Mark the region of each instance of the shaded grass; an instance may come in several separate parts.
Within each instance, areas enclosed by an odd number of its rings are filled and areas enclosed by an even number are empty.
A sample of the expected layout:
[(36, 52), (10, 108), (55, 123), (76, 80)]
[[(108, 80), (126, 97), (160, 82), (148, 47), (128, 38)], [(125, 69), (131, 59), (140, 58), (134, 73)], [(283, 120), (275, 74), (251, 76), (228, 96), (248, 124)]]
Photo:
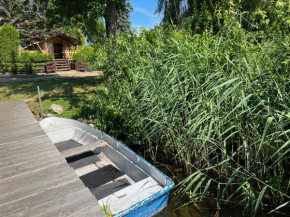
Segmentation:
[[(79, 118), (78, 116), (83, 105), (90, 101), (95, 94), (97, 90), (101, 87), (103, 81), (103, 77), (91, 77), (89, 78), (78, 78), (60, 79), (37, 81), (32, 81), (4, 83), (0, 84), (0, 102), (11, 101), (24, 100), (28, 100), (27, 103), (29, 107), (34, 114), (38, 114), (40, 112), (37, 92), (37, 86), (39, 86), (41, 90), (42, 102), (43, 109), (45, 114), (51, 113), (56, 116), (71, 118)], [(56, 104), (60, 105), (64, 108), (64, 112), (59, 115), (53, 113), (49, 108), (52, 104)]]

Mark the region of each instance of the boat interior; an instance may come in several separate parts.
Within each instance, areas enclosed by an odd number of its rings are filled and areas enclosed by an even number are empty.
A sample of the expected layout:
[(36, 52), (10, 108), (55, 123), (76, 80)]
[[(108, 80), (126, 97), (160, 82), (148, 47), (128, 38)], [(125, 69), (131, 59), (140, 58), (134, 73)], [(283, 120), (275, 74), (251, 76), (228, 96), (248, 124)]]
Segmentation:
[(129, 149), (128, 149), (112, 138), (98, 130), (79, 122), (71, 120), (58, 118), (48, 118), (41, 121), (40, 124), (70, 166), (76, 173), (86, 186), (96, 198), (99, 204), (109, 212), (114, 215), (121, 212), (146, 199), (162, 189), (169, 182), (166, 178), (158, 173), (152, 166)]

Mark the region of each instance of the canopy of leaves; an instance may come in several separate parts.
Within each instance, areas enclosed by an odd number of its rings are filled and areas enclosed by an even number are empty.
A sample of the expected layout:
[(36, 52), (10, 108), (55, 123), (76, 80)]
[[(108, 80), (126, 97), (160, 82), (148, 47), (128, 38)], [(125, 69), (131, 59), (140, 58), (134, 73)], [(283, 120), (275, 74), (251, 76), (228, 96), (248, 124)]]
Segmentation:
[(24, 46), (28, 45), (33, 42), (38, 41), (49, 35), (52, 35), (60, 31), (53, 28), (47, 28), (47, 18), (44, 13), (45, 8), (45, 4), (41, 1), (35, 0), (24, 0), (26, 1), (18, 0), (0, 0), (0, 14), (6, 19), (5, 21), (19, 30), (20, 35), (21, 45)]
[(166, 25), (171, 24), (188, 27), (196, 33), (200, 33), (207, 30), (218, 32), (229, 15), (240, 18), (240, 26), (250, 31), (256, 31), (261, 30), (267, 33), (270, 33), (276, 30), (283, 31), (289, 31), (290, 21), (290, 7), (289, 0), (279, 0), (275, 1), (255, 0), (244, 1), (234, 0), (158, 0), (158, 6), (156, 12), (162, 14), (163, 18), (163, 24)]
[[(47, 17), (53, 18), (51, 24), (59, 27), (64, 26), (73, 26), (77, 25), (81, 28), (88, 40), (88, 41), (93, 43), (102, 40), (104, 37), (104, 30), (107, 30), (102, 20), (103, 18), (107, 23), (108, 16), (107, 7), (108, 1), (106, 0), (97, 1), (93, 0), (86, 0), (82, 1), (74, 0), (65, 0), (61, 1), (55, 0), (49, 0), (47, 11)], [(130, 14), (132, 7), (128, 1), (124, 0), (110, 0), (110, 2), (114, 3), (115, 7), (114, 13), (115, 13), (116, 20), (114, 20), (117, 29), (124, 32), (129, 32), (131, 24), (129, 20)]]

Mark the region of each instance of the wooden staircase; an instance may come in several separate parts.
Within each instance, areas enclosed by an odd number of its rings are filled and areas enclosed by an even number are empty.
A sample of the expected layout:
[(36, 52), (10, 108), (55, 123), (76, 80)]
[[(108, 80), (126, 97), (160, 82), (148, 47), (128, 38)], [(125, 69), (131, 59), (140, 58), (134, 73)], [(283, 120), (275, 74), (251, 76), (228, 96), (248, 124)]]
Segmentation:
[(55, 59), (56, 67), (56, 71), (70, 71), (70, 67), (67, 61), (65, 60), (67, 59)]

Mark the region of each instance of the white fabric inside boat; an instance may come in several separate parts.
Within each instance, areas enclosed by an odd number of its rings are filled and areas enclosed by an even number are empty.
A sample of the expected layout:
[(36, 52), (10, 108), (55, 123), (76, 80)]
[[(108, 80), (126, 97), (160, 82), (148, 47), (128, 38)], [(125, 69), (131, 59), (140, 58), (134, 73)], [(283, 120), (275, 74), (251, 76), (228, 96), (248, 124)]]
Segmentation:
[(127, 187), (108, 196), (98, 201), (101, 206), (107, 206), (112, 214), (116, 214), (124, 210), (129, 208), (135, 204), (153, 195), (157, 192), (161, 190), (163, 188), (151, 177), (147, 178)]

